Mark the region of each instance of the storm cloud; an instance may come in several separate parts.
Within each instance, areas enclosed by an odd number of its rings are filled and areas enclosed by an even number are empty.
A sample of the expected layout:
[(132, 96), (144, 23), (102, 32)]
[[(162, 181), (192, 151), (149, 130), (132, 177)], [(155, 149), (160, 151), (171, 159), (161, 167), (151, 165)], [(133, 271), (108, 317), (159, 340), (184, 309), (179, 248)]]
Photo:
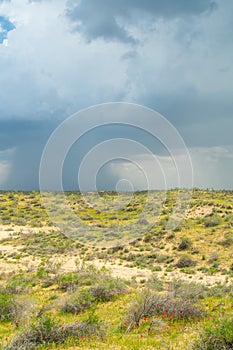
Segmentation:
[[(192, 155), (194, 170), (194, 185), (201, 187), (228, 188), (232, 187), (231, 177), (233, 166), (232, 158), (233, 150), (232, 136), (233, 126), (233, 64), (233, 23), (232, 18), (233, 4), (231, 0), (176, 0), (121, 0), (117, 1), (109, 0), (30, 0), (1, 0), (0, 6), (0, 189), (29, 189), (38, 188), (38, 176), (41, 155), (49, 137), (58, 125), (73, 113), (96, 104), (119, 101), (141, 104), (156, 110), (163, 115), (178, 129)], [(64, 178), (68, 189), (76, 188), (77, 168), (85, 154), (96, 144), (107, 139), (121, 136), (139, 141), (149, 147), (157, 155), (166, 170), (170, 163), (163, 149), (147, 135), (120, 128), (114, 130), (104, 128), (85, 138), (72, 150), (65, 163)], [(114, 163), (105, 165), (99, 178), (100, 186), (109, 189), (122, 177), (132, 177), (132, 167), (118, 161)], [(135, 173), (136, 188), (140, 187), (141, 177)], [(177, 186), (170, 175), (169, 186)], [(148, 159), (144, 162), (148, 165)]]
[(194, 1), (190, 0), (180, 0), (176, 1), (170, 0), (147, 0), (143, 1), (137, 0), (121, 0), (117, 1), (111, 0), (103, 0), (99, 1), (93, 0), (86, 0), (76, 1), (69, 1), (67, 12), (68, 17), (76, 24), (76, 30), (83, 32), (90, 41), (99, 37), (109, 40), (117, 40), (133, 44), (137, 42), (133, 34), (131, 34), (127, 27), (130, 26), (133, 28), (146, 20), (149, 26), (159, 18), (175, 18), (191, 16), (200, 14), (204, 12), (213, 10), (215, 6), (215, 2), (208, 0), (198, 0)]

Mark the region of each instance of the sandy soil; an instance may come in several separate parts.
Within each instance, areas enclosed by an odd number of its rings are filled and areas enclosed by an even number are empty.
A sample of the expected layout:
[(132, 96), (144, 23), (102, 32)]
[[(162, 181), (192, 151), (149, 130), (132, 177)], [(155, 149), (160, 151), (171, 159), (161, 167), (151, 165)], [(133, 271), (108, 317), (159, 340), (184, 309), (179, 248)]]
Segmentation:
[[(120, 264), (119, 260), (105, 262), (101, 260), (96, 259), (86, 264), (91, 264), (100, 269), (104, 267), (110, 270), (113, 276), (125, 279), (130, 281), (134, 277), (137, 281), (144, 280), (148, 280), (152, 275), (151, 271), (147, 269), (141, 269), (134, 267), (130, 267)], [(166, 273), (165, 269), (163, 267), (162, 271), (157, 271), (153, 273), (155, 275), (161, 280), (170, 281), (174, 279), (181, 279), (185, 281), (189, 281), (198, 282), (209, 286), (214, 285), (217, 283), (226, 284), (226, 276), (220, 275), (208, 276), (199, 271), (194, 274), (190, 275), (184, 273), (178, 270)], [(77, 256), (73, 257), (66, 258), (57, 256), (55, 262), (61, 262), (61, 269), (65, 272), (69, 272), (77, 270)]]
[(185, 214), (185, 215), (187, 218), (191, 218), (204, 217), (211, 214), (214, 208), (214, 206), (206, 206), (208, 205), (193, 209), (188, 209)]
[[(0, 255), (7, 255), (20, 253), (20, 249), (24, 246), (17, 245), (17, 247), (9, 243), (9, 238), (15, 237), (20, 233), (36, 233), (42, 231), (47, 232), (55, 228), (52, 227), (47, 227), (37, 228), (26, 226), (1, 225), (0, 225)], [(27, 269), (34, 269), (38, 266), (41, 261), (42, 260), (34, 258), (30, 257), (24, 257), (19, 260), (21, 261), (8, 257), (7, 261), (2, 259), (0, 261), (0, 273), (8, 273), (16, 271), (20, 269), (26, 270)], [(7, 239), (6, 244), (3, 240)]]
[(48, 232), (54, 229), (55, 231), (55, 228), (50, 226), (36, 227), (24, 226), (6, 225), (0, 225), (0, 240), (6, 238), (10, 237), (15, 234), (18, 233), (32, 233), (32, 232), (36, 233), (41, 231), (46, 232)]
[[(134, 278), (138, 281), (142, 280), (146, 280), (150, 278), (153, 273), (147, 269), (141, 269), (134, 267), (130, 267), (123, 264), (118, 260), (106, 261), (96, 259), (85, 263), (92, 264), (98, 268), (104, 267), (110, 270), (114, 276), (129, 280)], [(162, 270), (154, 273), (159, 279), (169, 281), (175, 278), (189, 281), (193, 281), (206, 284), (207, 285), (213, 285), (217, 283), (226, 284), (226, 276), (220, 275), (208, 276), (197, 270), (195, 274), (189, 275), (177, 270), (167, 273), (163, 267)], [(13, 226), (4, 226), (0, 225), (0, 253), (4, 254), (5, 253), (10, 254), (19, 252), (20, 246), (15, 246), (10, 244), (9, 239), (5, 244), (3, 239), (10, 238), (18, 232), (29, 233), (55, 229), (50, 227), (37, 228)], [(41, 259), (30, 256), (22, 257), (18, 260), (12, 258), (2, 259), (0, 261), (0, 273), (9, 273), (20, 269), (27, 270), (33, 270), (37, 268), (41, 261)], [(51, 264), (59, 264), (62, 271), (69, 272), (77, 270), (79, 262), (77, 255), (63, 256), (65, 255), (55, 255), (51, 260)]]

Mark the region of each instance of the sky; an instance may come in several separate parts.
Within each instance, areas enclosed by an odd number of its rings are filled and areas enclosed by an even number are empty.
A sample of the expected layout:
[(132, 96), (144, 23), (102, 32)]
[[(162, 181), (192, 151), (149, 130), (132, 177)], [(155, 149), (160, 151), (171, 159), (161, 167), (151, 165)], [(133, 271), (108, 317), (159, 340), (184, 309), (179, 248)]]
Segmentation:
[[(0, 189), (28, 190), (38, 189), (41, 157), (49, 138), (59, 125), (74, 113), (92, 106), (112, 102), (122, 102), (136, 104), (157, 111), (171, 123), (183, 139), (191, 158), (193, 170), (193, 186), (202, 188), (233, 189), (233, 66), (233, 4), (232, 0), (73, 0), (0, 0)], [(118, 158), (115, 152), (118, 148), (117, 143), (112, 143), (115, 159), (99, 164), (100, 168), (96, 174), (97, 188), (105, 189), (127, 188), (128, 184), (138, 190), (146, 188), (147, 172), (155, 174), (154, 188), (173, 187), (179, 186), (169, 150), (144, 130), (122, 126), (108, 125), (90, 131), (73, 145), (64, 160), (63, 179), (65, 189), (78, 189), (77, 174), (83, 159), (97, 146), (108, 140), (121, 139), (133, 140), (150, 150), (150, 156), (143, 147), (129, 150), (126, 146)], [(88, 189), (91, 168), (86, 167), (84, 189)], [(154, 168), (154, 156), (161, 167)], [(133, 120), (130, 110), (125, 119)], [(141, 117), (147, 124), (147, 117), (141, 112)], [(179, 160), (185, 156), (180, 149)], [(102, 161), (100, 153), (95, 156)]]

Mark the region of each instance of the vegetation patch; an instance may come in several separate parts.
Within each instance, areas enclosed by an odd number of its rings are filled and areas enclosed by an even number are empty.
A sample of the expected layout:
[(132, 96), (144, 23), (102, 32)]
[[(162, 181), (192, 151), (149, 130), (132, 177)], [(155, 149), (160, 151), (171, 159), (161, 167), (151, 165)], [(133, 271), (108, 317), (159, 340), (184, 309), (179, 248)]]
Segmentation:
[(229, 318), (225, 317), (226, 318), (217, 319), (207, 327), (203, 331), (199, 337), (199, 339), (193, 344), (192, 349), (195, 350), (229, 350), (233, 349), (233, 318)]
[(67, 339), (72, 338), (76, 344), (82, 339), (88, 337), (99, 337), (103, 338), (105, 331), (103, 323), (96, 320), (92, 320), (90, 319), (85, 321), (68, 324), (59, 324), (53, 319), (48, 316), (44, 316), (44, 317), (33, 323), (22, 331), (17, 334), (7, 345), (3, 347), (3, 350), (28, 350), (35, 349), (42, 345), (52, 344), (55, 345), (65, 343)]

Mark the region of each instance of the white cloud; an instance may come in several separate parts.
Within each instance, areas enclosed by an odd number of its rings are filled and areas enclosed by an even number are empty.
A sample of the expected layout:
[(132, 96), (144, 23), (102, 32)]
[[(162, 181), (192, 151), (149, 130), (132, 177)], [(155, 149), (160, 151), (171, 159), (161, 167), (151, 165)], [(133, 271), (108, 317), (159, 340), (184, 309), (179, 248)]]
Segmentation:
[[(13, 0), (0, 3), (0, 13), (9, 18), (17, 28), (8, 34), (8, 39), (0, 47), (0, 65), (1, 69), (0, 84), (3, 87), (0, 92), (0, 117), (32, 118), (55, 117), (63, 118), (84, 107), (103, 102), (126, 100), (156, 106), (162, 111), (170, 104), (173, 109), (169, 115), (187, 122), (200, 117), (206, 119), (211, 119), (216, 109), (216, 105), (231, 105), (233, 72), (231, 65), (233, 53), (231, 40), (227, 39), (231, 22), (231, 2), (219, 3), (218, 9), (210, 14), (204, 13), (198, 16), (174, 18), (158, 19), (153, 25), (144, 13), (141, 21), (125, 23), (138, 40), (140, 44), (133, 47), (129, 44), (99, 39), (87, 43), (81, 33), (72, 31), (72, 24), (66, 15), (66, 0), (58, 0), (30, 2), (26, 0)], [(196, 106), (187, 106), (182, 115), (176, 110), (178, 98), (182, 99), (181, 104), (188, 104), (187, 100), (197, 100)], [(229, 112), (223, 110), (223, 115), (229, 116)]]
[[(129, 154), (128, 161), (124, 161), (119, 160), (115, 162), (111, 162), (107, 164), (102, 172), (100, 173), (102, 178), (102, 184), (108, 186), (109, 181), (106, 179), (114, 179), (114, 183), (116, 186), (118, 182), (126, 180), (126, 182), (130, 183), (132, 189), (137, 190), (170, 189), (168, 188), (183, 187), (189, 188), (192, 187), (192, 175), (189, 170), (191, 166), (187, 162), (187, 158), (186, 154), (179, 154), (174, 160), (170, 155), (164, 156), (156, 154), (140, 153), (142, 154)], [(177, 168), (177, 164), (179, 164), (179, 169)]]
[[(173, 158), (168, 155), (164, 156), (158, 155), (139, 154), (135, 156), (131, 156), (131, 161), (136, 164), (140, 164), (141, 170), (134, 165), (134, 163), (131, 164), (123, 162), (109, 163), (108, 176), (114, 175), (118, 180), (122, 179), (126, 179), (133, 184), (135, 188), (148, 189), (146, 179), (147, 175), (150, 179), (150, 188), (162, 189), (166, 189), (178, 187), (186, 187), (190, 188), (190, 184), (192, 180), (190, 177), (190, 172), (187, 172), (187, 159), (185, 155), (181, 153), (175, 158), (177, 159), (181, 168), (177, 169)], [(233, 168), (233, 146), (219, 146), (217, 147), (197, 147), (189, 149), (194, 173), (193, 183), (193, 187), (222, 189), (225, 188), (231, 188)], [(182, 172), (183, 183), (180, 183), (179, 177)]]
[(64, 15), (65, 9), (65, 1), (51, 1), (31, 3), (24, 1), (13, 0), (10, 2), (0, 4), (0, 12), (9, 17), (14, 23), (17, 28), (8, 35), (8, 46), (0, 46), (0, 64), (2, 72), (0, 78), (0, 84), (5, 88), (0, 91), (1, 116), (8, 116), (32, 118), (61, 114), (66, 117), (71, 113), (82, 107), (101, 102), (119, 98), (127, 87), (126, 63), (120, 60), (126, 49), (122, 43), (106, 43), (102, 40), (87, 44), (79, 34), (71, 32), (70, 24)]
[[(224, 7), (222, 3), (219, 3), (219, 11), (215, 11), (210, 15), (204, 14), (194, 18), (189, 18), (189, 24), (184, 18), (157, 21), (153, 30), (149, 31), (145, 29), (139, 32), (139, 40), (144, 43), (137, 49), (137, 56), (131, 59), (131, 63), (129, 67), (128, 73), (131, 79), (131, 90), (129, 96), (135, 100), (141, 100), (149, 95), (154, 101), (154, 105), (159, 104), (162, 95), (168, 101), (171, 96), (177, 97), (182, 96), (185, 104), (185, 98), (192, 99), (198, 97), (203, 105), (203, 100), (207, 102), (209, 109), (209, 115), (201, 116), (211, 118), (212, 110), (211, 100), (214, 99), (214, 105), (218, 100), (220, 104), (227, 100), (229, 104), (233, 97), (232, 90), (233, 71), (231, 63), (233, 58), (232, 39), (228, 39), (232, 25), (231, 13), (233, 8), (232, 2), (226, 2)], [(185, 119), (189, 120), (191, 115), (187, 115)], [(225, 114), (224, 109), (221, 113)]]

